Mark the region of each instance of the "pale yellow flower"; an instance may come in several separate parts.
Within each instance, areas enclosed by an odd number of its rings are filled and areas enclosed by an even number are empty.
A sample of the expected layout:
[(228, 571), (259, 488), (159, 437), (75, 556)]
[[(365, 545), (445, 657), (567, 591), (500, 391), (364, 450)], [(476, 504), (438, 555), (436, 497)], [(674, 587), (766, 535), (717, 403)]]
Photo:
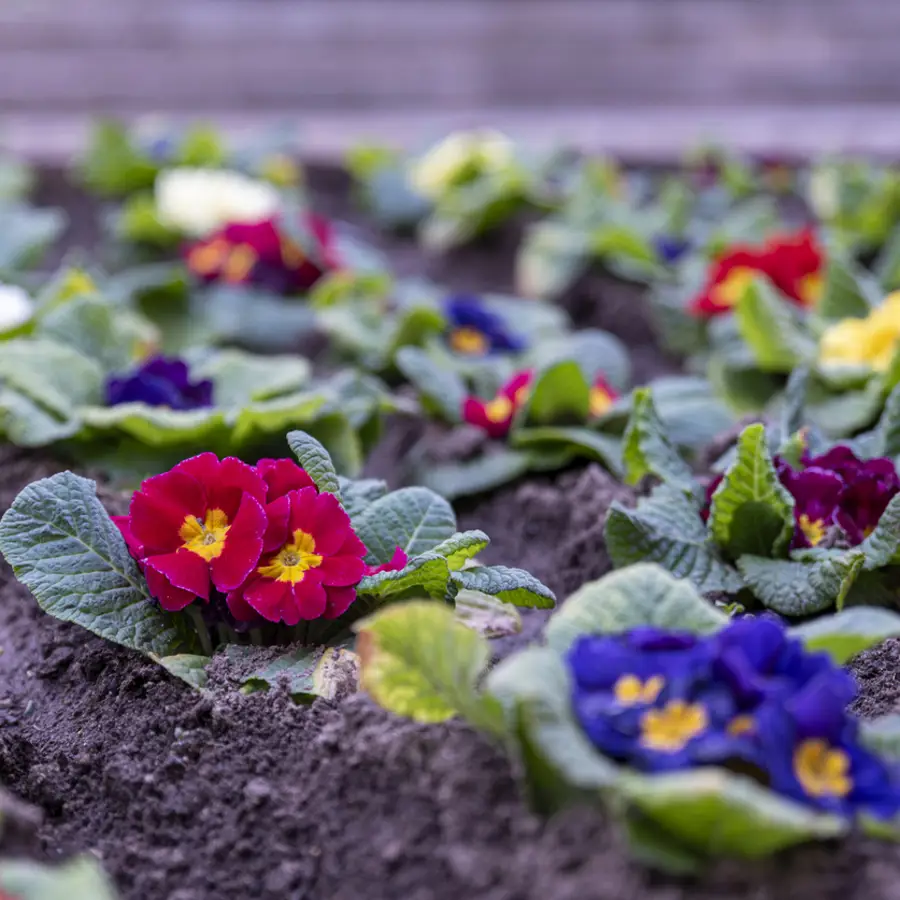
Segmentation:
[(823, 365), (838, 365), (867, 366), (876, 371), (885, 371), (889, 366), (900, 343), (900, 292), (895, 292), (887, 297), (882, 305), (873, 310), (867, 317), (844, 319), (829, 327), (820, 339), (819, 360)]
[(410, 183), (418, 193), (430, 199), (438, 199), (451, 188), (479, 174), (502, 171), (514, 160), (514, 150), (512, 142), (499, 132), (492, 129), (453, 133), (426, 152), (412, 167), (409, 175)]

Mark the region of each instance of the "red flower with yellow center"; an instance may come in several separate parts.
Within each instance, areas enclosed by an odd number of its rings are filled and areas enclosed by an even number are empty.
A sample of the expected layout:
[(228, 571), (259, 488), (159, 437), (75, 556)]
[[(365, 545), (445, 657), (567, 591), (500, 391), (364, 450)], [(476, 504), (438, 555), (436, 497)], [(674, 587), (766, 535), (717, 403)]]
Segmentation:
[(469, 396), (465, 399), (462, 412), (464, 421), (483, 429), (493, 438), (503, 438), (508, 434), (515, 414), (527, 400), (533, 375), (531, 371), (519, 372), (500, 389), (494, 398), (486, 401), (477, 397)]
[(150, 592), (165, 610), (176, 611), (188, 606), (195, 598), (209, 599), (211, 585), (221, 592), (231, 591), (243, 583), (256, 565), (262, 551), (267, 522), (265, 509), (266, 485), (254, 468), (235, 458), (218, 459), (214, 453), (204, 453), (178, 464), (168, 472), (145, 480), (132, 498), (128, 516), (113, 517), (131, 552), (138, 560), (145, 574)]
[(729, 312), (739, 301), (754, 278), (764, 275), (782, 293), (797, 305), (808, 308), (816, 305), (823, 290), (824, 257), (811, 231), (807, 229), (795, 235), (773, 239), (760, 248), (737, 247), (712, 263), (706, 284), (701, 292), (690, 304), (689, 310), (698, 317), (707, 318)]
[(368, 551), (352, 529), (349, 517), (333, 493), (317, 493), (316, 487), (305, 487), (289, 492), (268, 505), (270, 511), (276, 503), (287, 515), (270, 519), (266, 537), (266, 550), (242, 586), (230, 592), (226, 599), (234, 617), (245, 622), (258, 615), (270, 621), (294, 625), (303, 620), (338, 617), (348, 609), (356, 595), (355, 587), (365, 572), (363, 558)]
[(590, 416), (593, 418), (599, 418), (607, 413), (619, 396), (617, 392), (608, 384), (603, 375), (599, 374), (596, 376), (590, 391)]
[(205, 240), (190, 245), (185, 252), (186, 265), (194, 275), (206, 282), (222, 281), (232, 284), (250, 284), (284, 294), (301, 293), (309, 290), (324, 273), (340, 267), (335, 251), (333, 230), (329, 222), (309, 213), (302, 222), (315, 248), (315, 262), (286, 231), (276, 218), (250, 224), (237, 223), (229, 225)]

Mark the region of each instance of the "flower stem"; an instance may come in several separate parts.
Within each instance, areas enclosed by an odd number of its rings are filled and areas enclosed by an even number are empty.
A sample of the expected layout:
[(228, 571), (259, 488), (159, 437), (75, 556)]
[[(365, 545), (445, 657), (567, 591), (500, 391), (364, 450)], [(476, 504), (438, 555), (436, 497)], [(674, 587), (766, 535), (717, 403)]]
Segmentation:
[(258, 646), (262, 646), (263, 642), (263, 638), (262, 629), (257, 627), (250, 629), (249, 634), (250, 640), (253, 645)]
[(200, 608), (197, 605), (193, 604), (187, 607), (187, 611), (192, 621), (199, 638), (204, 655), (213, 656), (213, 647), (211, 637)]

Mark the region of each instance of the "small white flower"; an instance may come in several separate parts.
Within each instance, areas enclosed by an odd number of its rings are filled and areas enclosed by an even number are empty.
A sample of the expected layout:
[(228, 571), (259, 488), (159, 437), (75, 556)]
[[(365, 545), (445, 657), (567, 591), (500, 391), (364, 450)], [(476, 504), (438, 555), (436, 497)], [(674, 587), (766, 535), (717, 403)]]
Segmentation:
[(431, 199), (438, 199), (450, 188), (474, 175), (489, 172), (501, 171), (514, 160), (514, 148), (512, 142), (502, 134), (492, 129), (467, 132), (458, 132), (450, 135), (425, 153), (413, 166), (410, 172), (410, 183), (417, 192)]
[(0, 333), (7, 332), (24, 325), (32, 318), (34, 311), (34, 303), (24, 289), (18, 286), (0, 284)]
[(810, 203), (819, 219), (826, 221), (833, 219), (838, 213), (840, 208), (840, 177), (838, 171), (832, 166), (822, 166), (813, 170), (809, 178), (808, 194)]
[(163, 171), (157, 178), (155, 186), (156, 215), (162, 224), (195, 238), (205, 237), (228, 224), (235, 223), (253, 224), (275, 215), (280, 207), (280, 198), (277, 190), (269, 183), (254, 179), (236, 171), (182, 167)]

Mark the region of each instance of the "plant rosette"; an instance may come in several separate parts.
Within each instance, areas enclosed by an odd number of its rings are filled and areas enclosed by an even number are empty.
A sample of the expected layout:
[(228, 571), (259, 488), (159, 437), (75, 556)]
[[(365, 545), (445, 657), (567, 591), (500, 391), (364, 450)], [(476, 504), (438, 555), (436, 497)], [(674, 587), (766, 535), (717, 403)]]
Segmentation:
[(489, 642), (463, 628), (439, 605), (420, 602), (383, 610), (356, 624), (362, 686), (377, 702), (392, 712), (430, 724), (459, 715), (503, 744), (518, 765), (534, 808), (545, 815), (572, 804), (599, 803), (618, 821), (634, 857), (653, 867), (685, 874), (719, 858), (757, 859), (798, 844), (845, 837), (858, 827), (876, 837), (897, 836), (900, 823), (900, 770), (896, 767), (896, 717), (863, 724), (845, 710), (856, 691), (855, 681), (840, 666), (858, 651), (900, 633), (900, 615), (879, 609), (851, 609), (815, 623), (788, 628), (775, 616), (744, 616), (733, 620), (707, 603), (692, 586), (654, 565), (636, 565), (582, 586), (548, 621), (542, 643), (512, 655), (488, 671)]
[(763, 423), (746, 427), (720, 465), (720, 473), (702, 490), (661, 424), (649, 391), (637, 393), (624, 440), (623, 459), (627, 482), (635, 484), (649, 475), (660, 483), (632, 509), (613, 503), (605, 527), (606, 546), (616, 568), (640, 562), (654, 562), (691, 581), (705, 594), (732, 599), (746, 608), (763, 607), (793, 618), (817, 615), (831, 609), (890, 602), (900, 560), (900, 498), (900, 483), (893, 460), (897, 453), (895, 396), (881, 425), (853, 443), (829, 447), (814, 429), (772, 428), (768, 433)]
[(205, 668), (213, 651), (246, 658), (248, 645), (290, 645), (285, 653), (245, 679), (246, 690), (263, 689), (285, 676), (295, 697), (334, 696), (355, 684), (349, 624), (383, 605), (428, 596), (458, 606), (463, 619), (493, 622), (516, 619), (509, 606), (551, 607), (554, 595), (524, 570), (479, 565), (473, 560), (490, 542), (482, 531), (458, 532), (450, 503), (426, 488), (410, 487), (389, 493), (384, 482), (341, 478), (324, 446), (305, 432), (291, 432), (287, 439), (300, 464), (289, 459), (262, 459), (255, 466), (206, 451), (144, 481), (132, 498), (128, 516), (109, 518), (96, 496), (94, 483), (69, 471), (34, 483), (22, 491), (0, 522), (0, 551), (46, 612), (146, 654), (197, 687), (205, 683)]
[(524, 301), (520, 298), (494, 294), (477, 295), (447, 294), (435, 285), (420, 280), (402, 280), (395, 283), (384, 277), (347, 276), (337, 273), (319, 282), (310, 299), (316, 308), (318, 326), (328, 334), (334, 346), (341, 355), (373, 372), (394, 374), (399, 367), (398, 352), (404, 347), (421, 347), (463, 377), (469, 377), (484, 369), (505, 369), (538, 346), (553, 342), (568, 331), (569, 323), (565, 313), (556, 307)]
[[(416, 479), (451, 498), (489, 491), (531, 472), (556, 471), (577, 458), (598, 462), (615, 474), (622, 474), (622, 435), (630, 407), (627, 395), (630, 378), (630, 361), (624, 346), (613, 336), (600, 330), (585, 330), (542, 343), (520, 358), (515, 367), (509, 363), (465, 371), (448, 363), (442, 355), (426, 349), (405, 346), (397, 355), (397, 365), (418, 393), (421, 406), (429, 416), (461, 433), (469, 433), (463, 457), (450, 462), (438, 462), (431, 453), (428, 436), (411, 455)], [(734, 421), (728, 411), (712, 397), (709, 385), (698, 377), (661, 378), (657, 384), (665, 418), (679, 445), (691, 450), (702, 446)]]

